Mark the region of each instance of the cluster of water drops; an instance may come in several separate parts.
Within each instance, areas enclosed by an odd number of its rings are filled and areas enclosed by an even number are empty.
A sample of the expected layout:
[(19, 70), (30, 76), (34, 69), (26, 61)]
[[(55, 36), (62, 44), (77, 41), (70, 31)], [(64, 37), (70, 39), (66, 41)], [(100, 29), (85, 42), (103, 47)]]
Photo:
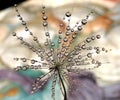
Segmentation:
[[(67, 20), (66, 27), (65, 31), (63, 31), (64, 26), (63, 23), (60, 23), (58, 32), (57, 41), (57, 47), (56, 49), (56, 45), (52, 40), (50, 36), (50, 33), (48, 29), (48, 21), (47, 23), (48, 18), (46, 14), (45, 7), (46, 6), (42, 6), (42, 12), (41, 10), (42, 16), (42, 24), (45, 32), (46, 40), (44, 43), (45, 44), (40, 44), (38, 37), (34, 36), (34, 35), (29, 29), (26, 22), (24, 20), (21, 16), (18, 10), (17, 5), (15, 5), (16, 13), (17, 11), (17, 16), (21, 22), (24, 27), (25, 27), (25, 31), (29, 33), (29, 34), (33, 39), (33, 41), (39, 46), (37, 47), (36, 47), (33, 45), (24, 40), (23, 37), (19, 37), (15, 32), (13, 32), (13, 36), (17, 38), (21, 43), (38, 55), (39, 59), (40, 60), (31, 59), (23, 57), (24, 58), (15, 57), (14, 60), (18, 61), (22, 61), (23, 63), (27, 63), (29, 62), (31, 64), (25, 64), (22, 66), (18, 66), (14, 69), (17, 71), (21, 70), (34, 69), (34, 70), (41, 69), (47, 69), (50, 71), (47, 73), (37, 78), (33, 84), (32, 87), (31, 93), (33, 93), (37, 91), (42, 87), (43, 87), (46, 82), (50, 79), (53, 79), (52, 84), (52, 89), (51, 87), (52, 92), (52, 96), (53, 100), (55, 100), (55, 87), (57, 82), (59, 83), (60, 87), (60, 89), (64, 97), (64, 100), (67, 100), (67, 86), (69, 89), (70, 80), (69, 73), (73, 72), (76, 73), (80, 73), (83, 71), (93, 70), (93, 69), (97, 68), (102, 65), (102, 62), (99, 61), (93, 58), (95, 54), (99, 54), (102, 52), (108, 52), (108, 50), (103, 47), (93, 46), (92, 47), (91, 42), (98, 40), (101, 38), (101, 35), (97, 34), (92, 34), (86, 38), (86, 39), (74, 46), (74, 47), (71, 51), (70, 47), (73, 42), (76, 38), (83, 28), (83, 26), (87, 24), (89, 16), (94, 12), (91, 12), (84, 18), (80, 21), (76, 22), (74, 26), (72, 28), (70, 24), (72, 14), (71, 13), (70, 11), (66, 12), (64, 16), (63, 20)], [(81, 66), (85, 66), (86, 67), (81, 67)]]

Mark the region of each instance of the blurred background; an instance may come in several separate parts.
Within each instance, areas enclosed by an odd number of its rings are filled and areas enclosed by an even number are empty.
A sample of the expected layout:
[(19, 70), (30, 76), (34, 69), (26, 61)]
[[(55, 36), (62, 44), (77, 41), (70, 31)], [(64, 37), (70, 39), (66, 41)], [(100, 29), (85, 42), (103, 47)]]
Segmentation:
[[(18, 57), (36, 58), (37, 56), (32, 52), (24, 46), (16, 39), (12, 36), (12, 32), (17, 32), (18, 36), (23, 36), (30, 43), (31, 39), (28, 34), (25, 34), (24, 28), (21, 24), (21, 23), (17, 17), (17, 14), (13, 6), (15, 3), (18, 4), (18, 8), (22, 16), (28, 24), (29, 29), (38, 37), (41, 43), (44, 43), (45, 39), (44, 32), (44, 30), (42, 26), (41, 11), (41, 6), (44, 5), (46, 6), (46, 12), (49, 19), (48, 21), (49, 23), (49, 30), (52, 34), (51, 35), (54, 41), (54, 39), (58, 30), (58, 24), (63, 21), (62, 17), (63, 18), (66, 11), (72, 11), (72, 15), (71, 22), (73, 24), (78, 20), (84, 18), (92, 9), (95, 13), (91, 15), (89, 19), (88, 23), (84, 28), (82, 32), (81, 38), (77, 38), (79, 42), (90, 34), (94, 33), (98, 33), (102, 34), (102, 38), (101, 40), (94, 43), (100, 46), (107, 48), (112, 50), (106, 54), (102, 54), (99, 59), (103, 62), (109, 62), (111, 63), (106, 63), (101, 66), (101, 67), (91, 72), (95, 74), (98, 86), (104, 88), (111, 86), (110, 87), (110, 91), (112, 89), (117, 92), (112, 92), (113, 94), (116, 93), (116, 98), (120, 96), (120, 0), (3, 0), (5, 1), (1, 0), (0, 7), (0, 100), (48, 100), (48, 98), (51, 94), (50, 95), (51, 88), (49, 82), (46, 86), (46, 89), (42, 90), (38, 93), (33, 94), (35, 95), (30, 95), (29, 93), (33, 79), (44, 73), (46, 71), (33, 71), (33, 70), (14, 72), (13, 69), (18, 65), (22, 65), (22, 62), (17, 62), (13, 60), (13, 58)], [(105, 99), (108, 100), (120, 100), (120, 98), (116, 99), (112, 98), (114, 99)], [(83, 100), (84, 99), (77, 99), (79, 100)], [(89, 100), (90, 99), (86, 99), (84, 100)]]

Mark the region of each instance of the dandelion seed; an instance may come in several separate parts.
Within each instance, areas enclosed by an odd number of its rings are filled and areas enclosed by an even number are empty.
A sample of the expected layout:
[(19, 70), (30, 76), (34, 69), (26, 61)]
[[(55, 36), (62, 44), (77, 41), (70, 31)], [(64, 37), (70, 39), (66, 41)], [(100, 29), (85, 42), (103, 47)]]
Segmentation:
[[(65, 32), (62, 31), (63, 25), (64, 24), (61, 24), (59, 25), (60, 29), (58, 32), (58, 48), (54, 48), (56, 47), (56, 44), (51, 40), (50, 33), (48, 30), (48, 27), (49, 23), (47, 22), (48, 18), (46, 14), (45, 7), (44, 5), (42, 8), (42, 12), (41, 10), (42, 16), (42, 20), (43, 20), (42, 24), (45, 31), (46, 40), (43, 45), (40, 43), (38, 37), (34, 36), (34, 35), (29, 29), (26, 22), (24, 20), (20, 14), (18, 10), (17, 5), (15, 5), (15, 9), (17, 13), (17, 16), (21, 22), (24, 27), (25, 27), (25, 31), (28, 31), (30, 35), (33, 39), (33, 41), (37, 43), (38, 47), (36, 47), (33, 45), (25, 41), (22, 37), (18, 37), (17, 34), (18, 33), (13, 32), (13, 36), (20, 40), (23, 45), (24, 45), (36, 54), (41, 59), (39, 60), (24, 58), (14, 58), (14, 60), (19, 61), (21, 60), (24, 64), (25, 63), (29, 61), (31, 64), (32, 65), (17, 66), (19, 67), (15, 68), (15, 71), (31, 69), (36, 69), (34, 70), (41, 69), (47, 69), (50, 71), (44, 75), (40, 76), (41, 77), (36, 78), (35, 82), (33, 83), (31, 92), (32, 94), (36, 92), (42, 88), (46, 83), (49, 79), (53, 79), (52, 84), (52, 89), (51, 87), (52, 92), (52, 96), (53, 100), (56, 100), (55, 95), (55, 87), (57, 83), (57, 81), (60, 86), (61, 93), (63, 94), (64, 100), (69, 100), (67, 99), (68, 97), (67, 92), (70, 88), (70, 80), (71, 82), (69, 75), (72, 72), (76, 73), (80, 73), (83, 71), (92, 70), (101, 66), (102, 64), (102, 62), (98, 61), (93, 58), (95, 53), (99, 54), (101, 52), (106, 52), (109, 50), (106, 50), (103, 46), (100, 50), (100, 47), (96, 47), (92, 45), (90, 45), (90, 43), (96, 40), (101, 38), (101, 36), (99, 35), (91, 34), (93, 35), (89, 36), (83, 41), (74, 46), (73, 50), (70, 49), (71, 45), (78, 35), (79, 33), (83, 28), (83, 26), (87, 24), (88, 20), (89, 17), (92, 12), (85, 17), (85, 18), (80, 21), (76, 22), (75, 26), (73, 27), (71, 27), (70, 23), (71, 19), (70, 18), (72, 15), (69, 10), (67, 13), (66, 11), (64, 19), (68, 18), (68, 22), (66, 26), (67, 26)], [(81, 66), (90, 66), (88, 67), (82, 68)], [(94, 47), (94, 51), (93, 49)], [(36, 64), (37, 62), (37, 66)]]

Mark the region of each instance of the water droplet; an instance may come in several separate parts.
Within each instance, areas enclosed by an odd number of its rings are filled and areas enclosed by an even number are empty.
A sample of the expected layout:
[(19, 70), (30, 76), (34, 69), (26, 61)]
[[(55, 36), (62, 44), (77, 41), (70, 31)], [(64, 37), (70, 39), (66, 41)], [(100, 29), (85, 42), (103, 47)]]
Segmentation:
[(42, 9), (45, 9), (45, 6), (43, 4)]
[(62, 34), (62, 32), (63, 31), (59, 30), (59, 34)]
[(82, 56), (80, 55), (79, 54), (78, 59), (82, 59)]
[(64, 55), (67, 56), (68, 56), (69, 53), (67, 52), (66, 51)]
[(86, 49), (86, 47), (84, 43), (81, 47), (81, 49)]
[(101, 62), (97, 62), (98, 66), (98, 67), (102, 65), (102, 63)]
[(43, 9), (41, 12), (43, 13), (41, 14), (45, 14), (45, 11)]
[(96, 63), (95, 59), (92, 59), (92, 64), (95, 64)]
[(91, 41), (90, 37), (89, 39), (88, 37), (86, 40), (87, 43), (90, 43)]
[(38, 40), (37, 37), (33, 37), (33, 40), (36, 41)]
[(21, 16), (17, 16), (20, 18), (18, 19), (22, 21), (23, 20)]
[(26, 22), (24, 21), (22, 21), (22, 25), (26, 25)]
[(71, 15), (71, 13), (69, 11), (64, 14), (68, 17), (72, 16)]
[(74, 32), (74, 29), (71, 29), (71, 32)]
[(14, 32), (11, 34), (14, 36), (16, 36), (16, 33)]
[(32, 31), (31, 33), (30, 31), (30, 35), (33, 35)]
[(28, 27), (26, 25), (25, 30), (25, 31), (29, 31)]
[(102, 48), (102, 51), (105, 51), (105, 48)]
[(82, 30), (82, 26), (78, 26), (77, 28), (80, 32)]
[(91, 40), (95, 40), (95, 36), (93, 36), (92, 35)]
[(32, 90), (31, 93), (32, 94), (35, 92)]
[(30, 61), (32, 62), (30, 63), (35, 64), (36, 61), (34, 59)]
[(105, 50), (106, 54), (108, 51), (109, 50)]
[(55, 43), (53, 42), (51, 42), (51, 46), (55, 46)]
[(87, 24), (87, 20), (86, 19), (82, 19), (81, 23), (84, 25)]
[(70, 58), (69, 57), (67, 61), (70, 62), (73, 60)]
[(25, 62), (28, 60), (25, 58), (21, 58), (22, 61)]
[(68, 36), (70, 35), (70, 32), (67, 32), (65, 33), (67, 37)]
[(41, 79), (39, 77), (35, 79), (38, 81)]
[(44, 45), (47, 46), (50, 44), (47, 42), (45, 42)]
[(99, 39), (102, 37), (100, 35), (96, 35), (96, 38)]
[(44, 14), (42, 18), (44, 19), (42, 20), (47, 20), (48, 17), (45, 15)]
[(77, 35), (73, 34), (72, 37), (74, 39), (75, 39)]
[(77, 58), (75, 58), (74, 61), (77, 62), (80, 60)]
[(70, 26), (68, 26), (67, 25), (66, 30), (70, 30)]
[(45, 35), (48, 36), (49, 36), (49, 32), (45, 32)]
[(64, 41), (65, 42), (69, 41), (68, 40), (65, 36)]
[(97, 48), (96, 53), (99, 54), (100, 52), (99, 48), (98, 50)]
[(88, 50), (92, 50), (92, 46), (90, 46), (89, 45)]
[(61, 40), (58, 40), (59, 45), (61, 42)]
[(48, 55), (48, 57), (52, 56), (52, 53), (50, 52), (46, 55)]
[(23, 66), (22, 69), (23, 71), (27, 70), (26, 66)]
[(14, 58), (12, 59), (18, 61), (20, 59), (18, 58)]
[(45, 21), (43, 23), (44, 28), (45, 27), (49, 24)]
[(60, 27), (63, 27), (63, 24), (61, 22)]
[(90, 54), (89, 52), (87, 55), (88, 58), (91, 58), (92, 56), (91, 52)]

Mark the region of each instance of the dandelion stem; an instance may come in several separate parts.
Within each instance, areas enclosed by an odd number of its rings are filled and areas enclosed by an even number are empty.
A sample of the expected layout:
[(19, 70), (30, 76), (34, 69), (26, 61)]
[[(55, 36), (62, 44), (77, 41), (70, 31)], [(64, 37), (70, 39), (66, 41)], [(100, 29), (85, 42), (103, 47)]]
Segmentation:
[(60, 74), (59, 70), (58, 69), (58, 74), (63, 87), (64, 93), (64, 100), (67, 100), (67, 95), (64, 83)]

